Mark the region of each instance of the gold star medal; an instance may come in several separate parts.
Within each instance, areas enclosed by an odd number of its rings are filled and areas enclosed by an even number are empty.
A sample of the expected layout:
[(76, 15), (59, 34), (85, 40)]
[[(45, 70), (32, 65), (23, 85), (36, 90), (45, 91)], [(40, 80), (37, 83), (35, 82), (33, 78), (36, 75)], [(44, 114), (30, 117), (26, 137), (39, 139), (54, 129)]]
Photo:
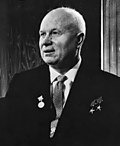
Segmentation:
[(43, 108), (45, 105), (45, 103), (43, 101), (43, 97), (41, 96), (39, 97), (38, 98), (39, 101), (38, 106), (39, 108)]

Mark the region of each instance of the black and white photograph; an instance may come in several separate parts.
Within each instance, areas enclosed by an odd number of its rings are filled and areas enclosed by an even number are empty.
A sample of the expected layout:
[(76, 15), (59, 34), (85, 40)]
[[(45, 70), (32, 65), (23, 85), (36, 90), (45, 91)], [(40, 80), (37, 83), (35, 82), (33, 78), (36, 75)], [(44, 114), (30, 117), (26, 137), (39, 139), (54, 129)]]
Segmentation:
[(120, 146), (120, 0), (52, 0), (1, 0), (0, 3), (0, 146)]

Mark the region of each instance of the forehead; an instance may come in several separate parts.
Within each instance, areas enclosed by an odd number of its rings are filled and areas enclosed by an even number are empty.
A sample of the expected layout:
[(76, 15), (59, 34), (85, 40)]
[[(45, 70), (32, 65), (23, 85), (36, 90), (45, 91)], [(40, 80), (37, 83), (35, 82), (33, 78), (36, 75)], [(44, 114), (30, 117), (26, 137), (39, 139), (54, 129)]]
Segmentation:
[(54, 28), (59, 29), (66, 29), (66, 27), (70, 25), (72, 21), (73, 24), (73, 19), (71, 15), (64, 11), (52, 11), (54, 12), (50, 12), (46, 15), (41, 23), (40, 30), (47, 30), (56, 29)]

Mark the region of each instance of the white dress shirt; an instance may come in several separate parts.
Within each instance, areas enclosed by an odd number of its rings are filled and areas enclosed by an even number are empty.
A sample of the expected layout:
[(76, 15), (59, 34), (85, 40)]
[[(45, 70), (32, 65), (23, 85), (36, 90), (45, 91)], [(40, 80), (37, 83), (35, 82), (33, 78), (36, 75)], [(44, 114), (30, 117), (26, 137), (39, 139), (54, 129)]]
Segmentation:
[[(70, 90), (72, 83), (73, 83), (76, 76), (76, 75), (81, 63), (81, 58), (76, 65), (74, 67), (64, 74), (67, 78), (67, 80), (65, 80), (64, 85), (65, 83), (64, 97), (65, 98), (64, 101), (64, 105), (62, 106), (64, 106), (67, 100)], [(58, 81), (53, 81), (60, 75), (62, 75), (54, 69), (50, 66), (49, 65), (50, 75), (50, 80), (53, 85), (53, 89), (54, 88), (57, 82)]]

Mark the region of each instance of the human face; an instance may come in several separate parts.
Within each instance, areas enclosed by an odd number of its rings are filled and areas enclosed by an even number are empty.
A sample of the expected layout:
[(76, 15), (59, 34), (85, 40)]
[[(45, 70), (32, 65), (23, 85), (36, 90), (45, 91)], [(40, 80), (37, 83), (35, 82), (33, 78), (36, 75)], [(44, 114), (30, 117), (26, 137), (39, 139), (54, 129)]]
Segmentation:
[[(43, 20), (41, 24), (40, 31), (40, 38), (39, 43), (41, 55), (42, 59), (49, 65), (50, 65), (56, 68), (69, 68), (70, 65), (73, 64), (74, 61), (77, 56), (76, 54), (77, 50), (77, 34), (69, 29), (67, 29), (69, 24), (69, 23), (68, 19), (66, 24), (63, 14), (59, 13), (55, 13), (53, 14), (48, 14)], [(64, 18), (64, 22), (63, 20)]]

